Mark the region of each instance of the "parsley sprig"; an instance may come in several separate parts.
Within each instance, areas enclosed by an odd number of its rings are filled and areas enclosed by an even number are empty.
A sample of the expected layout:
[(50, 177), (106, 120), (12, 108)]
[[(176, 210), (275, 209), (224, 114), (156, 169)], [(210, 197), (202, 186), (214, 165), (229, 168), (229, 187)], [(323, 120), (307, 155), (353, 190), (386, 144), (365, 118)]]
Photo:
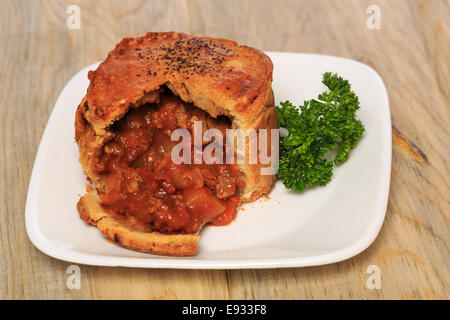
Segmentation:
[[(341, 164), (347, 160), (350, 152), (356, 145), (364, 131), (364, 127), (360, 120), (356, 120), (356, 112), (360, 106), (358, 97), (351, 89), (350, 83), (336, 74), (326, 72), (322, 81), (329, 90), (321, 93), (316, 100), (305, 101), (303, 105), (297, 108), (288, 101), (280, 103), (282, 107), (277, 107), (277, 114), (280, 126), (288, 129), (288, 135), (280, 139), (280, 151), (279, 168), (277, 174), (287, 188), (297, 191), (302, 191), (309, 187), (319, 185), (324, 186), (331, 180), (333, 173), (333, 166)], [(329, 157), (336, 152), (335, 158), (329, 161)]]

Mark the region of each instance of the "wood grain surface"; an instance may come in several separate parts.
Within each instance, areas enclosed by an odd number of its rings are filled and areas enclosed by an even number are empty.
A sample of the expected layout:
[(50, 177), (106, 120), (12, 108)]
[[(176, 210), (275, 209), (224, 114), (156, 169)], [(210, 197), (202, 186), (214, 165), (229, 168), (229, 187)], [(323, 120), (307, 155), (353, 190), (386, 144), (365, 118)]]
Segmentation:
[[(110, 298), (161, 299), (382, 299), (450, 299), (450, 265), (449, 242), (450, 211), (449, 134), (450, 123), (449, 90), (450, 4), (444, 0), (414, 1), (406, 0), (384, 1), (343, 0), (279, 1), (245, 0), (149, 1), (115, 0), (101, 1), (1, 0), (0, 21), (0, 177), (0, 299), (106, 299)], [(387, 87), (391, 105), (393, 128), (393, 154), (391, 187), (387, 214), (383, 227), (377, 239), (366, 251), (347, 261), (319, 267), (259, 270), (175, 270), (112, 268), (81, 265), (81, 289), (69, 290), (66, 285), (68, 263), (54, 259), (42, 253), (31, 244), (25, 232), (24, 212), (28, 183), (39, 142), (55, 100), (67, 81), (82, 68), (105, 57), (107, 53), (122, 37), (143, 35), (148, 31), (163, 31), (174, 30), (193, 34), (227, 38), (265, 50), (317, 53), (346, 57), (366, 63), (379, 72)], [(377, 4), (381, 10), (381, 30), (369, 30), (366, 26), (367, 6)], [(81, 29), (68, 30), (66, 8), (71, 4), (79, 5), (81, 12)], [(367, 289), (367, 267), (375, 264), (381, 269), (381, 289)]]

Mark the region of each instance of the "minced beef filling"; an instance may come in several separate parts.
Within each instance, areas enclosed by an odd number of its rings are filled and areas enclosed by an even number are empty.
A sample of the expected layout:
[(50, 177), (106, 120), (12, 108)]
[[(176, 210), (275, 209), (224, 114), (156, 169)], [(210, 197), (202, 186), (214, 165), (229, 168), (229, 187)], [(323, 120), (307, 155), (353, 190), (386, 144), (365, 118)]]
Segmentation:
[[(105, 209), (122, 214), (130, 214), (162, 233), (195, 233), (205, 224), (226, 225), (234, 219), (239, 199), (235, 194), (238, 172), (234, 165), (218, 164), (174, 164), (171, 159), (172, 148), (179, 142), (172, 142), (170, 137), (174, 129), (183, 128), (193, 132), (193, 124), (195, 120), (202, 121), (203, 129), (214, 128), (221, 130), (225, 138), (225, 130), (231, 127), (228, 118), (213, 118), (203, 111), (188, 104), (173, 96), (162, 95), (159, 104), (145, 104), (129, 111), (122, 119), (115, 123), (113, 129), (115, 136), (105, 144), (95, 169), (104, 179), (106, 186), (105, 192), (99, 192)], [(192, 145), (194, 140), (192, 135)]]

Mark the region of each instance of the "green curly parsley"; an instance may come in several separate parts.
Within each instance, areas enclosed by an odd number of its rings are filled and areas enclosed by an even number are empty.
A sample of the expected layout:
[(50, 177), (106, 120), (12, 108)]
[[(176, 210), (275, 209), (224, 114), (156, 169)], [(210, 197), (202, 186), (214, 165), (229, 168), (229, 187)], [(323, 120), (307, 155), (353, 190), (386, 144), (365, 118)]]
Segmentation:
[[(277, 107), (277, 114), (280, 126), (288, 129), (288, 136), (280, 138), (280, 151), (279, 168), (277, 174), (287, 188), (297, 191), (302, 191), (309, 187), (319, 185), (324, 186), (331, 180), (333, 173), (333, 165), (341, 164), (347, 160), (350, 152), (356, 145), (364, 131), (364, 126), (356, 117), (356, 112), (360, 107), (358, 98), (352, 90), (349, 82), (335, 74), (327, 72), (323, 76), (323, 82), (329, 90), (320, 94), (316, 100), (305, 101), (303, 105), (297, 108), (288, 101), (280, 103), (282, 107)], [(330, 156), (336, 152), (335, 160), (329, 160)]]

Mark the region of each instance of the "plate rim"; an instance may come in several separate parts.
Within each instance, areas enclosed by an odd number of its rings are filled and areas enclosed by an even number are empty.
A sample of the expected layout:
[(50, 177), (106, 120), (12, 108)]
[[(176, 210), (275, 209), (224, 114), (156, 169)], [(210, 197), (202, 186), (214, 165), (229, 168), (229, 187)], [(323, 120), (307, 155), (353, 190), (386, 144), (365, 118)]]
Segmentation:
[(271, 51), (264, 51), (268, 54), (282, 54), (306, 56), (316, 56), (341, 60), (357, 64), (366, 69), (374, 75), (382, 90), (383, 109), (386, 127), (383, 131), (386, 135), (382, 143), (388, 151), (384, 156), (383, 168), (386, 172), (383, 189), (382, 200), (377, 202), (378, 209), (382, 214), (377, 215), (377, 219), (369, 225), (364, 237), (344, 248), (328, 253), (305, 257), (272, 259), (274, 258), (221, 260), (213, 259), (198, 259), (190, 257), (163, 257), (156, 259), (151, 259), (135, 257), (120, 257), (104, 256), (72, 250), (70, 252), (65, 249), (50, 244), (41, 232), (37, 219), (38, 215), (36, 207), (38, 182), (42, 173), (43, 158), (48, 148), (48, 143), (45, 143), (56, 128), (49, 125), (62, 109), (56, 108), (65, 93), (79, 73), (86, 69), (98, 65), (100, 62), (89, 65), (76, 72), (65, 85), (58, 97), (44, 129), (35, 158), (28, 188), (25, 209), (25, 224), (27, 235), (34, 246), (47, 255), (60, 260), (86, 265), (146, 268), (189, 269), (257, 269), (317, 266), (339, 262), (353, 257), (359, 254), (369, 247), (377, 237), (384, 221), (387, 209), (390, 187), (392, 156), (392, 131), (391, 116), (388, 92), (380, 75), (371, 67), (356, 60), (329, 55), (306, 53)]

